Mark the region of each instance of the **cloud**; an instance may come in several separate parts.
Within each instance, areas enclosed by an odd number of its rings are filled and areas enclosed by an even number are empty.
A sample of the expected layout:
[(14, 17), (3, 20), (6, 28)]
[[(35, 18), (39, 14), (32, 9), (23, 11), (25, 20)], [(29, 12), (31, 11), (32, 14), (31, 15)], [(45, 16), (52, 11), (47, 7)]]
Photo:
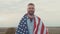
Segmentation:
[[(28, 11), (26, 11), (27, 5), (27, 4), (32, 2), (33, 3), (35, 4), (36, 10), (35, 14), (41, 17), (42, 21), (48, 26), (60, 26), (60, 20), (59, 22), (60, 18), (60, 1), (59, 3), (60, 0), (38, 0), (40, 1), (34, 0), (0, 0), (0, 17), (5, 17), (9, 19), (7, 21), (3, 21), (1, 22), (0, 20), (0, 27), (5, 27), (6, 25), (6, 28), (8, 24), (8, 27), (15, 26), (17, 26), (19, 22), (19, 21), (23, 15)], [(2, 24), (2, 25), (1, 26), (1, 24)]]

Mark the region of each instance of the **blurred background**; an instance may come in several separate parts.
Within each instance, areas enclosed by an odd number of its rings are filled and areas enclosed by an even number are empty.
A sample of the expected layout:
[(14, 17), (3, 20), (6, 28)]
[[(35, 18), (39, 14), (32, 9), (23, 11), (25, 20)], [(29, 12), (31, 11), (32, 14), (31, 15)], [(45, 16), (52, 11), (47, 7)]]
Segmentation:
[[(17, 30), (15, 28), (17, 27), (20, 21), (20, 20), (22, 17), (27, 11), (27, 4), (30, 3), (34, 3), (35, 5), (36, 10), (35, 11), (35, 15), (39, 16), (47, 27), (49, 31), (49, 34), (60, 34), (59, 30), (60, 32), (60, 0), (0, 0), (0, 34), (5, 34), (6, 32), (6, 31), (10, 30), (11, 27), (11, 30)], [(10, 34), (11, 34), (11, 33), (10, 32)]]

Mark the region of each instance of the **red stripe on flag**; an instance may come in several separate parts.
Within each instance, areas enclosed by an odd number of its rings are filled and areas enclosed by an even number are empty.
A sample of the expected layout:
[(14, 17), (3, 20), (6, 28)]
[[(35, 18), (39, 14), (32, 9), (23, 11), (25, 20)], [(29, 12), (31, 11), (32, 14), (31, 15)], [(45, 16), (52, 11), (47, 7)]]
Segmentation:
[(33, 32), (35, 30), (36, 26), (36, 19), (34, 17), (34, 28)]
[(43, 34), (44, 30), (44, 24), (42, 22), (42, 25), (41, 32), (39, 33)]
[(35, 34), (37, 34), (40, 23), (40, 18), (38, 16), (38, 21), (37, 28), (35, 32)]

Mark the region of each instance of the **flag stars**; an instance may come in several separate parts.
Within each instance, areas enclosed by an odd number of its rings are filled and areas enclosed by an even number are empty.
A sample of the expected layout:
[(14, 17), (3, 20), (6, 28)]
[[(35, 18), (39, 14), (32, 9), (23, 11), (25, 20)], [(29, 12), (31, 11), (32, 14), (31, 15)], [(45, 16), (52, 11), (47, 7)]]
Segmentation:
[(25, 31), (26, 30), (22, 31), (25, 32)]
[(27, 28), (26, 26), (25, 29)]
[(23, 19), (26, 20), (26, 19), (27, 18)]
[(23, 33), (21, 32), (20, 32), (21, 34)]
[(19, 29), (21, 29), (20, 27)]
[(22, 22), (21, 25), (23, 24)]
[(22, 31), (24, 30), (22, 29), (21, 29)]
[(28, 33), (28, 31), (25, 32)]
[(16, 32), (21, 32), (19, 30)]
[(22, 22), (24, 22), (23, 20)]
[(23, 32), (23, 34), (24, 34), (24, 33)]
[(20, 25), (21, 27), (23, 26), (21, 25)]
[(23, 27), (25, 26), (24, 24)]
[(26, 24), (26, 22), (23, 23)]
[(21, 18), (24, 19), (24, 17)]
[(24, 16), (21, 21), (18, 27), (17, 32), (19, 34), (25, 34), (29, 33), (28, 30), (27, 25), (27, 21), (26, 16)]

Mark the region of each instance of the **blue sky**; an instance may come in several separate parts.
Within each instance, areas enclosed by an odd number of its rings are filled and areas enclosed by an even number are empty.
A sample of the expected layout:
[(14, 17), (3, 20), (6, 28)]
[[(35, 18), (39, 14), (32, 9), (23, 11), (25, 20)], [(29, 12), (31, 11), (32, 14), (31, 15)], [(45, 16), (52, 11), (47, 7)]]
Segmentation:
[(27, 11), (26, 12), (27, 6), (27, 4), (32, 2), (33, 3), (35, 4), (35, 9), (36, 7), (35, 14), (35, 15), (39, 16), (42, 20), (46, 26), (55, 26), (53, 27), (58, 26), (60, 26), (60, 1), (59, 3), (60, 0), (0, 0), (0, 27), (17, 27), (17, 25), (18, 25), (21, 18)]

